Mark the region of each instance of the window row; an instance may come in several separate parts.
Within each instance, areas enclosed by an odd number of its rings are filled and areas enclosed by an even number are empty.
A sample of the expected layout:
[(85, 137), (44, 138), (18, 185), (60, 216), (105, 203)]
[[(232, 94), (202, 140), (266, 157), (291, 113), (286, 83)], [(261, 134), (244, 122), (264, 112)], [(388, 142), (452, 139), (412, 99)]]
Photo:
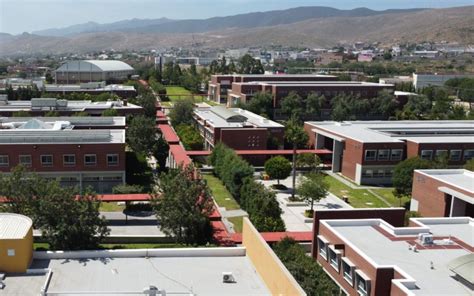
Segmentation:
[(459, 161), (463, 160), (467, 161), (473, 158), (474, 158), (474, 149), (469, 149), (464, 151), (460, 149), (452, 150), (448, 150), (445, 149), (441, 150), (422, 150), (420, 155), (420, 159), (431, 160), (437, 157), (444, 155), (448, 156), (449, 160), (452, 161)]
[(365, 161), (387, 161), (389, 160), (394, 161), (398, 161), (402, 160), (403, 154), (403, 149), (380, 149), (376, 150), (375, 149), (371, 150), (365, 150)]
[(392, 169), (376, 169), (378, 170), (370, 169), (364, 169), (362, 172), (362, 177), (365, 178), (391, 178), (393, 175), (394, 170)]
[(317, 243), (318, 241), (318, 252), (320, 256), (329, 262), (330, 266), (340, 274), (342, 271), (342, 275), (345, 281), (347, 281), (351, 287), (354, 287), (359, 295), (364, 296), (370, 295), (370, 286), (371, 282), (370, 278), (353, 264), (347, 257), (342, 257), (342, 251), (335, 249), (334, 245), (330, 245), (328, 241), (322, 236), (318, 236)]
[[(63, 154), (63, 166), (76, 166), (76, 154)], [(85, 154), (83, 160), (85, 166), (93, 166), (97, 165), (97, 154)], [(46, 155), (40, 155), (40, 162), (43, 167), (49, 167), (53, 166), (53, 155), (50, 154)], [(119, 154), (107, 154), (106, 159), (108, 166), (117, 166), (119, 163)], [(28, 167), (32, 167), (32, 155), (19, 155), (19, 164)], [(0, 167), (8, 167), (10, 162), (9, 155), (0, 155)]]

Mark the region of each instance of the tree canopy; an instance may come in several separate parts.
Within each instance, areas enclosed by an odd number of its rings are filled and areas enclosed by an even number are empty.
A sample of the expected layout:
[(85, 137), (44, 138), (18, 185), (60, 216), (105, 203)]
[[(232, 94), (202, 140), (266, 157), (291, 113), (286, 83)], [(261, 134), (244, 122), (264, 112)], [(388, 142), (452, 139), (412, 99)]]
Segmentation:
[(136, 153), (140, 153), (146, 155), (151, 155), (153, 152), (156, 144), (157, 138), (156, 133), (155, 120), (151, 118), (143, 116), (135, 116), (129, 123), (126, 132), (126, 139), (128, 144)]
[(175, 103), (169, 114), (170, 119), (173, 126), (177, 126), (181, 124), (192, 124), (193, 118), (194, 103), (189, 99), (183, 99), (185, 100), (180, 100)]
[(292, 168), (291, 164), (285, 157), (281, 156), (277, 156), (271, 158), (266, 161), (264, 165), (265, 169), (265, 171), (269, 176), (269, 177), (273, 179), (277, 179), (278, 184), (280, 184), (280, 179), (284, 179), (288, 177), (290, 175)]
[(325, 197), (326, 197), (329, 188), (329, 184), (324, 180), (324, 175), (317, 173), (310, 173), (303, 177), (300, 181), (297, 188), (297, 192), (301, 199), (305, 201), (309, 204), (311, 208), (311, 212), (313, 212), (314, 203)]
[(404, 196), (410, 196), (412, 191), (413, 178), (413, 174), (415, 169), (427, 169), (432, 167), (432, 163), (428, 160), (424, 160), (418, 157), (412, 157), (398, 163), (395, 167), (392, 179), (393, 184), (394, 188), (394, 194), (400, 198)]

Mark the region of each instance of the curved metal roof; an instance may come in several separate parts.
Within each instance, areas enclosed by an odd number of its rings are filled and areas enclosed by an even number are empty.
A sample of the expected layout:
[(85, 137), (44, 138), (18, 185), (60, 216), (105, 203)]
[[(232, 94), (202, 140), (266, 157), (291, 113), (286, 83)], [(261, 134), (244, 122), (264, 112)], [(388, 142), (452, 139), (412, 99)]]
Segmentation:
[(0, 213), (0, 239), (19, 239), (23, 238), (27, 235), (29, 231), (32, 226), (32, 221), (29, 217), (17, 214), (9, 213)]
[(59, 72), (66, 72), (70, 71), (77, 72), (88, 72), (93, 71), (91, 72), (104, 71), (135, 71), (131, 66), (124, 62), (115, 60), (82, 60), (80, 61), (70, 61), (66, 62), (59, 67), (56, 71)]
[(211, 106), (211, 111), (228, 122), (245, 122), (248, 118), (244, 116), (237, 113), (232, 110), (222, 106), (213, 106), (212, 108)]

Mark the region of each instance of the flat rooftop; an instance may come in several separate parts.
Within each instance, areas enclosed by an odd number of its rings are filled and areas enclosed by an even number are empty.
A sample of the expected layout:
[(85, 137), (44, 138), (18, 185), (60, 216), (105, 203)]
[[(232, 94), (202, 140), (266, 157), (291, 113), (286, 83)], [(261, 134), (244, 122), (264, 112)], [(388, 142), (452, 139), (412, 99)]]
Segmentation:
[(471, 193), (471, 196), (474, 200), (474, 172), (468, 170), (462, 169), (426, 169), (424, 170), (415, 170), (418, 172), (432, 178), (452, 186)]
[[(161, 290), (165, 290), (167, 295), (173, 295), (177, 294), (190, 295), (272, 295), (245, 253), (245, 248), (207, 248), (210, 250), (171, 249), (151, 250), (147, 253), (142, 250), (125, 251), (118, 250), (119, 256), (98, 258), (88, 257), (73, 259), (35, 259), (31, 269), (49, 269), (53, 272), (47, 291), (49, 293), (65, 293), (62, 295), (89, 292), (93, 295), (104, 293), (115, 295), (126, 292), (136, 295), (141, 293), (145, 287), (155, 286)], [(37, 276), (23, 277), (7, 277), (5, 281), (7, 294), (12, 291), (22, 291), (24, 296), (39, 295), (38, 283), (44, 282), (46, 277), (41, 278)], [(232, 272), (236, 283), (223, 283), (223, 272)], [(129, 258), (126, 254), (135, 253), (144, 253)], [(24, 285), (32, 285), (30, 289), (23, 289)]]
[(135, 91), (134, 86), (119, 84), (113, 84), (107, 85), (103, 87), (91, 88), (85, 88), (80, 85), (76, 84), (44, 84), (44, 88), (46, 92), (63, 92), (61, 91), (70, 92), (82, 92), (80, 91), (89, 92), (104, 92), (111, 91), (109, 92), (118, 91)]
[(73, 116), (69, 117), (65, 116), (61, 116), (59, 117), (0, 117), (0, 129), (7, 127), (11, 127), (20, 126), (25, 123), (26, 123), (32, 119), (36, 119), (45, 123), (53, 127), (55, 122), (69, 122), (73, 127), (76, 126), (84, 127), (91, 126), (126, 126), (126, 118), (122, 116), (109, 116), (111, 117), (105, 116), (98, 117), (86, 116)]
[[(454, 273), (447, 267), (451, 261), (464, 255), (472, 254), (474, 226), (474, 220), (470, 218), (417, 218), (412, 220), (421, 227), (407, 228), (395, 228), (380, 219), (352, 220), (325, 220), (321, 221), (330, 227), (344, 242), (354, 248), (356, 252), (377, 267), (392, 267), (397, 269), (405, 279), (414, 281), (414, 285), (408, 286), (396, 280), (398, 285), (403, 286), (416, 295), (472, 295), (472, 290), (454, 278)], [(409, 245), (415, 245), (418, 233), (429, 233), (434, 236), (434, 246), (425, 248), (419, 245), (417, 253), (409, 249)], [(447, 237), (451, 237), (449, 245), (442, 240)], [(432, 261), (434, 268), (430, 268)]]
[(474, 121), (470, 120), (458, 121), (442, 120), (444, 121), (354, 121), (336, 122), (332, 121), (316, 122), (306, 122), (314, 127), (313, 131), (317, 133), (318, 131), (328, 137), (330, 133), (341, 138), (346, 138), (365, 143), (385, 143), (410, 141), (418, 143), (474, 143)]
[[(54, 98), (40, 98), (46, 100), (50, 100), (49, 104), (41, 107), (36, 107), (32, 106), (32, 101), (0, 101), (0, 111), (8, 111), (12, 112), (21, 111), (36, 111), (34, 110), (43, 111), (48, 111), (52, 110), (65, 111), (80, 112), (88, 109), (103, 110), (114, 108), (112, 109), (140, 109), (143, 107), (129, 103), (125, 106), (122, 101), (104, 101), (96, 102), (88, 100), (78, 101), (68, 100), (55, 100), (58, 101), (66, 101), (65, 105), (58, 105), (54, 102)], [(31, 100), (38, 100), (38, 98), (34, 98)]]
[(283, 128), (284, 126), (274, 121), (268, 119), (256, 114), (240, 108), (210, 107), (212, 108), (206, 108), (196, 109), (194, 112), (197, 116), (207, 121), (206, 122), (214, 127), (221, 128), (242, 128), (246, 127), (267, 128)]
[(370, 86), (375, 87), (391, 87), (395, 85), (391, 84), (387, 84), (366, 82), (350, 81), (251, 81), (249, 82), (234, 82), (234, 84), (249, 85), (275, 85), (279, 87), (292, 87), (296, 86), (301, 87), (314, 87), (318, 86), (337, 87), (366, 87)]

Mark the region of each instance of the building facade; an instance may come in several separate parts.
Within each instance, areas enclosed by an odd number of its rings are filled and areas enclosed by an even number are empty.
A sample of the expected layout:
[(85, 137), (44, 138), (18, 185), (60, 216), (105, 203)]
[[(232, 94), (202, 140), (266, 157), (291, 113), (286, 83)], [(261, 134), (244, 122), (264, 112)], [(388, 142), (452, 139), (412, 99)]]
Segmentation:
[(234, 82), (238, 83), (253, 82), (258, 81), (262, 82), (267, 81), (286, 81), (303, 82), (326, 81), (332, 81), (337, 80), (337, 76), (325, 75), (290, 74), (275, 74), (271, 75), (261, 74), (249, 74), (241, 75), (234, 74), (230, 75), (212, 75), (209, 82), (208, 95), (209, 100), (219, 103), (227, 103), (228, 93), (233, 87)]
[(9, 173), (15, 166), (22, 165), (29, 170), (49, 179), (54, 179), (64, 186), (78, 187), (81, 192), (89, 186), (97, 193), (110, 193), (113, 187), (125, 183), (125, 129), (97, 129), (98, 125), (91, 124), (91, 129), (84, 129), (84, 121), (82, 129), (78, 129), (69, 121), (49, 121), (49, 119), (41, 119), (33, 118), (26, 121), (8, 122), (2, 123), (0, 131), (0, 172)]
[(113, 60), (80, 60), (76, 61), (67, 61), (54, 71), (55, 83), (60, 84), (71, 84), (87, 82), (113, 81), (115, 82), (128, 80), (127, 79), (135, 73), (134, 69), (129, 65), (121, 61)]
[(412, 196), (410, 204), (410, 211), (417, 211), (422, 217), (456, 217), (463, 216), (474, 217), (474, 172), (462, 169), (454, 169), (448, 170), (441, 169), (437, 170), (414, 170)]
[(280, 124), (248, 111), (238, 108), (227, 108), (219, 106), (208, 108), (199, 108), (194, 111), (194, 117), (195, 123), (204, 140), (204, 145), (206, 150), (212, 150), (217, 143), (221, 142), (236, 150), (262, 150), (269, 149), (271, 144), (275, 145), (274, 149), (281, 148), (283, 144), (284, 130), (284, 126)]
[(305, 122), (305, 129), (309, 136), (309, 145), (317, 149), (328, 149), (332, 151), (332, 172), (339, 172), (358, 184), (391, 185), (393, 172), (396, 164), (405, 159), (417, 156), (427, 160), (434, 160), (438, 157), (447, 157), (448, 165), (452, 168), (460, 167), (468, 160), (474, 158), (474, 128), (473, 121), (371, 121), (331, 122)]

